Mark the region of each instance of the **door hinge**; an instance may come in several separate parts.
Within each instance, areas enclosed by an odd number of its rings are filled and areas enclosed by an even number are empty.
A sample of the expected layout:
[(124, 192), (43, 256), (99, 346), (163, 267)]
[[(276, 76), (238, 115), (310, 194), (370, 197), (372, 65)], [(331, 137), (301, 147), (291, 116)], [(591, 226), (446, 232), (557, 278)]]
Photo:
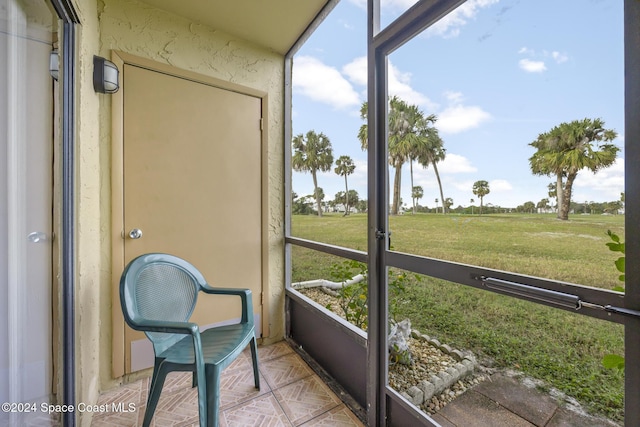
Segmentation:
[(264, 305), (264, 292), (261, 292), (260, 297), (260, 304), (261, 306)]
[(260, 118), (260, 123), (259, 123), (260, 125), (260, 129), (261, 131), (264, 130), (263, 127), (263, 118)]

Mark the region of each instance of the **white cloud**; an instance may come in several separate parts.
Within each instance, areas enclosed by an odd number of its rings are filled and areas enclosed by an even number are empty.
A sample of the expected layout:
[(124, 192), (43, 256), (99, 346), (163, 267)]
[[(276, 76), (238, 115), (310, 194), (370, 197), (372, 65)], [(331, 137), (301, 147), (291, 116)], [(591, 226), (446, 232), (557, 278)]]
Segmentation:
[(482, 123), (490, 119), (491, 115), (478, 106), (453, 105), (453, 106), (448, 107), (437, 115), (438, 119), (436, 123), (436, 126), (440, 132), (447, 133), (459, 133), (477, 127)]
[(462, 93), (460, 92), (449, 91), (445, 91), (444, 95), (447, 100), (448, 100), (450, 104), (461, 104), (464, 98)]
[(527, 56), (528, 58), (521, 59), (519, 62), (519, 67), (527, 72), (534, 73), (540, 73), (546, 71), (547, 67), (544, 61), (538, 58), (550, 58), (557, 64), (561, 64), (569, 60), (569, 56), (565, 53), (557, 51), (550, 51), (544, 50), (540, 53), (532, 49), (525, 47), (523, 47), (518, 50), (518, 54)]
[(468, 21), (474, 19), (481, 9), (488, 7), (500, 1), (501, 0), (468, 0), (443, 18), (427, 29), (425, 34), (428, 36), (440, 36), (446, 38), (452, 38), (458, 36), (460, 33), (460, 28), (468, 23)]
[[(452, 153), (447, 153), (445, 159), (437, 165), (439, 174), (442, 182), (445, 197), (452, 197), (456, 204), (465, 204), (461, 201), (467, 198), (467, 194), (471, 194), (471, 189), (475, 180), (473, 179), (461, 179), (477, 172), (477, 168), (465, 157), (461, 155)], [(414, 185), (422, 186), (425, 192), (425, 197), (420, 204), (425, 205), (433, 202), (434, 197), (440, 198), (439, 188), (433, 167), (424, 168), (415, 161), (413, 166), (414, 180)], [(404, 165), (402, 182), (403, 184), (403, 200), (410, 202), (411, 200), (410, 192), (409, 169), (408, 165)], [(390, 174), (394, 173), (390, 167)]]
[[(414, 186), (420, 186), (424, 189), (431, 189), (437, 187), (437, 183), (432, 167), (424, 168), (415, 161), (413, 166), (414, 182)], [(407, 180), (408, 184), (406, 184), (406, 189), (404, 185), (403, 186), (403, 190), (410, 192), (410, 182), (408, 178)], [(390, 174), (393, 174), (393, 170), (390, 169)], [(409, 169), (407, 166), (406, 168), (407, 172)], [(405, 181), (403, 176), (403, 184)], [(440, 170), (440, 166), (438, 169)]]
[[(396, 67), (389, 61), (388, 83), (389, 89), (389, 94), (392, 96), (396, 95), (410, 104), (418, 105), (431, 110), (437, 109), (437, 105), (432, 102), (428, 97), (412, 88), (411, 83), (412, 74), (408, 72), (403, 72)], [(367, 85), (367, 57), (358, 57), (343, 67), (342, 71), (353, 84), (363, 86)]]
[(472, 195), (472, 188), (475, 181), (476, 180), (465, 180), (463, 181), (453, 181), (447, 184), (449, 187), (449, 185), (456, 189), (456, 190), (471, 194), (472, 197), (476, 197)]
[(526, 58), (519, 61), (519, 67), (527, 72), (534, 73), (538, 73), (543, 72), (547, 70), (544, 61), (534, 61)]
[(555, 61), (559, 64), (568, 61), (569, 57), (566, 54), (558, 52), (559, 51), (553, 51), (551, 54), (551, 55)]
[(618, 200), (620, 196), (620, 192), (624, 191), (624, 158), (619, 158), (609, 167), (601, 170), (594, 174), (586, 170), (581, 171), (578, 175), (573, 186), (581, 189), (595, 190), (611, 196), (611, 200)]
[(436, 126), (440, 132), (447, 133), (459, 133), (477, 127), (482, 123), (490, 119), (491, 115), (478, 106), (467, 106), (463, 105), (464, 97), (461, 92), (447, 91), (443, 94), (449, 105), (447, 108), (437, 114), (438, 118)]
[[(444, 97), (448, 103), (448, 107), (438, 113), (437, 129), (444, 133), (457, 133), (471, 129), (490, 119), (491, 115), (478, 106), (469, 106), (463, 105), (464, 98), (461, 92), (449, 91), (444, 93)], [(424, 108), (428, 111), (438, 111), (440, 106), (425, 95), (412, 88), (411, 84), (412, 74), (408, 72), (403, 72), (389, 61), (389, 94), (392, 96), (396, 95), (410, 104), (414, 104)], [(353, 84), (366, 87), (367, 81), (367, 57), (357, 57), (342, 68), (342, 72)]]
[[(451, 153), (447, 153), (445, 159), (437, 165), (439, 174), (443, 183), (443, 186), (446, 191), (452, 187), (462, 191), (468, 190), (472, 187), (473, 181), (458, 181), (455, 177), (461, 174), (477, 172), (477, 168), (471, 165), (470, 161), (463, 156)], [(422, 186), (424, 190), (433, 189), (438, 189), (438, 185), (434, 170), (430, 164), (426, 169), (414, 161), (413, 172), (414, 170), (414, 185), (418, 185)], [(407, 189), (411, 186), (407, 184)], [(408, 174), (408, 166), (406, 169)], [(393, 173), (392, 169), (389, 173)], [(405, 182), (403, 177), (403, 183)]]
[(411, 73), (407, 72), (402, 72), (389, 61), (388, 91), (391, 96), (396, 95), (408, 103), (423, 106), (430, 110), (437, 108), (437, 106), (425, 96), (411, 87)]
[[(457, 37), (460, 33), (460, 28), (468, 23), (468, 21), (475, 18), (480, 9), (488, 7), (499, 2), (501, 0), (467, 0), (466, 2), (451, 12), (426, 30), (424, 34), (428, 37), (433, 36), (440, 36), (446, 38)], [(381, 8), (395, 15), (402, 13), (414, 5), (419, 0), (381, 0)], [(367, 8), (367, 0), (349, 0), (354, 4), (363, 9)]]
[(358, 57), (353, 60), (349, 63), (342, 67), (342, 71), (352, 83), (363, 86), (367, 86), (367, 60), (366, 55), (362, 57)]
[(477, 172), (477, 168), (471, 164), (471, 162), (465, 157), (461, 155), (451, 153), (447, 153), (445, 159), (441, 162), (438, 163), (438, 169), (441, 174), (447, 174), (470, 173)]
[(503, 179), (494, 179), (496, 180), (491, 180), (489, 183), (489, 187), (492, 193), (493, 192), (498, 192), (509, 191), (513, 189), (512, 185), (507, 181)]
[(300, 93), (316, 101), (328, 104), (338, 109), (344, 109), (355, 106), (359, 106), (361, 102), (359, 95), (337, 69), (323, 63), (316, 58), (309, 56), (302, 56), (294, 58), (293, 75), (293, 88)]
[(521, 47), (523, 48), (519, 49), (518, 54), (524, 54), (529, 55), (531, 56), (535, 54), (535, 52), (533, 50), (526, 47)]

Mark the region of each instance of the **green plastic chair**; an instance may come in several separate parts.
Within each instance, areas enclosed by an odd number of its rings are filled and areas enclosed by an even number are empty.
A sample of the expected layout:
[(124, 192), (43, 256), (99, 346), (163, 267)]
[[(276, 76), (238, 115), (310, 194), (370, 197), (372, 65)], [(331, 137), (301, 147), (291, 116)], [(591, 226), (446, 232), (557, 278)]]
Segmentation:
[[(213, 288), (207, 284), (202, 274), (190, 263), (172, 255), (157, 253), (150, 253), (138, 257), (129, 263), (122, 274), (120, 284), (120, 299), (125, 321), (132, 329), (144, 331), (153, 344), (155, 356), (154, 367), (143, 425), (148, 426), (152, 420), (166, 376), (171, 371), (193, 371), (193, 387), (198, 387), (199, 419), (201, 427), (217, 427), (219, 418), (220, 374), (250, 343), (251, 349), (255, 386), (260, 389), (258, 366), (257, 344), (254, 325), (251, 291), (247, 289)], [(200, 291), (211, 294), (240, 296), (242, 304), (241, 323), (211, 328), (201, 332), (198, 325), (189, 321)]]

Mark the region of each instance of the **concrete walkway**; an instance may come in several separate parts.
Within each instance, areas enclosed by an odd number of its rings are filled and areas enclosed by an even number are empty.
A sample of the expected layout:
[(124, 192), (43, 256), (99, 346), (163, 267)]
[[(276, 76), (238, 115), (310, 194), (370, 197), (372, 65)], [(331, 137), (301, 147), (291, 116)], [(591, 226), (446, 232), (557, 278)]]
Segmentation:
[(535, 388), (526, 386), (515, 379), (499, 373), (492, 375), (490, 379), (469, 390), (447, 405), (432, 418), (443, 427), (602, 427), (615, 427), (619, 425), (607, 420), (603, 420), (580, 414), (558, 406), (557, 402), (547, 394), (540, 391)]

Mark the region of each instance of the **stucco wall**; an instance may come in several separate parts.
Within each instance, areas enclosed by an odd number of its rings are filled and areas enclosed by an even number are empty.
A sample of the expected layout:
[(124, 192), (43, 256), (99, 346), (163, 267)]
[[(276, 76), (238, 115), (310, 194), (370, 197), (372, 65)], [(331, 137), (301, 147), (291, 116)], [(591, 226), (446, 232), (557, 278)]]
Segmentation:
[[(78, 400), (94, 402), (98, 393), (118, 385), (122, 379), (111, 379), (111, 306), (120, 302), (112, 301), (111, 244), (110, 236), (111, 218), (111, 175), (111, 108), (109, 95), (95, 95), (92, 85), (92, 59), (94, 54), (109, 58), (112, 50), (117, 50), (252, 88), (268, 93), (268, 160), (269, 178), (268, 217), (269, 279), (268, 297), (270, 334), (264, 342), (277, 341), (284, 335), (283, 189), (283, 56), (215, 30), (134, 1), (116, 0), (77, 0), (77, 7), (82, 20), (79, 39), (78, 153), (77, 187), (78, 225), (77, 330), (77, 352), (79, 373), (77, 389)], [(112, 273), (119, 277), (120, 271)]]
[[(76, 213), (75, 230), (76, 271), (75, 280), (75, 336), (76, 398), (77, 402), (91, 403), (97, 400), (100, 388), (100, 333), (102, 320), (100, 289), (105, 282), (104, 263), (102, 255), (104, 244), (101, 227), (101, 178), (99, 170), (102, 162), (100, 146), (100, 128), (97, 124), (101, 102), (100, 98), (92, 89), (92, 58), (99, 46), (99, 38), (96, 1), (78, 0), (75, 8), (83, 25), (77, 27), (76, 37), (78, 52), (76, 67), (76, 93), (75, 194)], [(81, 425), (87, 425), (87, 414), (78, 414)]]

